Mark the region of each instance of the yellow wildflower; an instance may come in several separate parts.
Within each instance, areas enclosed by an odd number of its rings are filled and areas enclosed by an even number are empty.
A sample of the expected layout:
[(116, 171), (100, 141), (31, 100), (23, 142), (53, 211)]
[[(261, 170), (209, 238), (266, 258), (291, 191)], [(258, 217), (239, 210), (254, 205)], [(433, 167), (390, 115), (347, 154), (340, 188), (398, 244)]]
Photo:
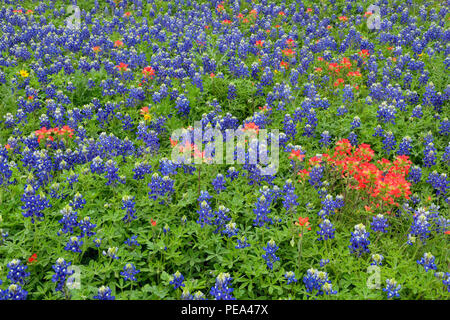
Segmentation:
[(27, 78), (29, 75), (29, 73), (25, 70), (20, 70), (19, 72), (20, 76), (24, 77), (22, 78)]

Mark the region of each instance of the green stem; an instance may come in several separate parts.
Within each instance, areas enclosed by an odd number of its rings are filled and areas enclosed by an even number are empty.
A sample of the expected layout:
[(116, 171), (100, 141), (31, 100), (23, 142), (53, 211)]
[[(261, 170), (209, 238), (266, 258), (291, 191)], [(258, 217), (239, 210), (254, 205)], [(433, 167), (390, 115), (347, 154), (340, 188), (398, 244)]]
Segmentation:
[(202, 167), (198, 166), (198, 197), (200, 196), (201, 190), (200, 191), (201, 187), (201, 168)]
[(329, 240), (325, 240), (325, 244), (327, 256), (326, 258), (329, 259), (330, 256), (331, 244), (327, 243), (329, 242)]
[(37, 238), (37, 225), (36, 227), (37, 222), (37, 220), (34, 224), (34, 236), (32, 250), (31, 249), (32, 253), (31, 251), (32, 255), (34, 253), (34, 249), (36, 244)]
[(302, 251), (302, 244), (304, 233), (303, 235), (304, 227), (302, 227), (301, 234), (300, 238), (298, 242), (298, 267), (300, 271), (300, 266)]

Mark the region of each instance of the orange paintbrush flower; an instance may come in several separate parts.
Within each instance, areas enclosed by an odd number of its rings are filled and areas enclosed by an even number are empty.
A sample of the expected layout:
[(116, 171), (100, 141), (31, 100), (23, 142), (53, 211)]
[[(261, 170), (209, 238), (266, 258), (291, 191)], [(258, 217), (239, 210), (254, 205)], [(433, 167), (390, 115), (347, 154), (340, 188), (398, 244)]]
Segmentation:
[(122, 61), (119, 65), (118, 65), (114, 67), (119, 69), (119, 71), (123, 72), (128, 71), (128, 64), (123, 63)]
[(116, 40), (114, 43), (114, 47), (121, 47), (125, 44), (120, 40)]

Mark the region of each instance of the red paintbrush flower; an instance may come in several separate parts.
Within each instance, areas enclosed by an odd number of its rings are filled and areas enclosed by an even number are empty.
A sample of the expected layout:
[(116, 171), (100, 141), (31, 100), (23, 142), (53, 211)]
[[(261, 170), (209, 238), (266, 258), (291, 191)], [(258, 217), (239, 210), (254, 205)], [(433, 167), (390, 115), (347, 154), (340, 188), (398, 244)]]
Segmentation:
[(114, 67), (117, 68), (118, 68), (120, 72), (123, 72), (128, 71), (128, 64), (126, 64), (122, 62), (118, 65)]
[(35, 253), (29, 258), (28, 259), (28, 263), (30, 264), (37, 261), (37, 254)]

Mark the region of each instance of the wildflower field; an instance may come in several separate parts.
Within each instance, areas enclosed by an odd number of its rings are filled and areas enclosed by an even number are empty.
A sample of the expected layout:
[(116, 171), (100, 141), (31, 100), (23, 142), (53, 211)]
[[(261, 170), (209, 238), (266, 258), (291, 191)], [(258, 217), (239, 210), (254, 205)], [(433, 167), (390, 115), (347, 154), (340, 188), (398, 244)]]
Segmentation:
[(0, 0), (0, 300), (181, 300), (245, 300), (398, 299), (450, 299), (449, 212), (450, 119), (450, 1), (271, 0), (43, 0)]

